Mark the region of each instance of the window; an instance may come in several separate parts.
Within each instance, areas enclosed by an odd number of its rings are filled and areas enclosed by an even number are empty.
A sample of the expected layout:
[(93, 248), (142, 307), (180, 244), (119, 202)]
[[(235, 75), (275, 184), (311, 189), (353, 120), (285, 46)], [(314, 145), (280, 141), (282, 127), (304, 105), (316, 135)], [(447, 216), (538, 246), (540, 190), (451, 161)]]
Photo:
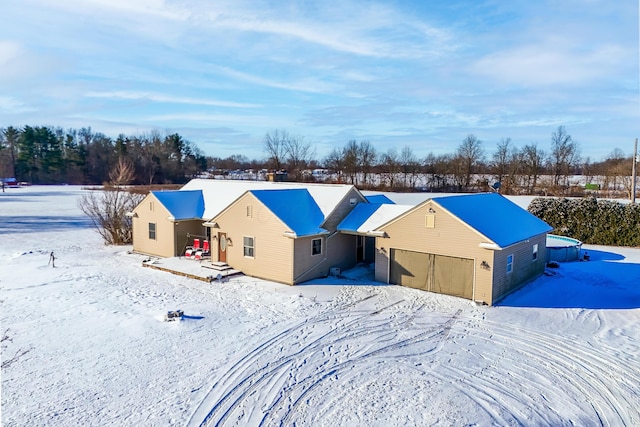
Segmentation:
[(507, 256), (507, 260), (506, 271), (507, 273), (511, 273), (513, 269), (513, 262), (514, 258), (513, 254)]
[(538, 244), (534, 244), (533, 247), (532, 260), (535, 261), (537, 260), (538, 256)]
[(246, 207), (246, 217), (251, 218), (252, 218), (252, 207), (253, 206), (249, 205), (247, 206)]
[(244, 256), (253, 258), (254, 256), (254, 238), (245, 236), (243, 238)]
[(316, 239), (313, 239), (312, 242), (312, 255), (318, 255), (322, 253), (322, 239), (320, 238)]
[(357, 198), (350, 198), (350, 205), (353, 206), (357, 204)]
[(150, 223), (148, 224), (149, 234), (149, 239), (152, 240), (156, 240), (156, 224), (154, 223)]

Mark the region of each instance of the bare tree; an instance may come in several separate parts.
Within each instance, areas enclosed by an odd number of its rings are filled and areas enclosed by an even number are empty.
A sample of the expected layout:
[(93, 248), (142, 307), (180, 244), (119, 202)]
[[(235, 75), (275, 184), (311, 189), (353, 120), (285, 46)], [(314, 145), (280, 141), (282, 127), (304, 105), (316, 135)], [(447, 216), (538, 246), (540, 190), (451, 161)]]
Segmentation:
[(358, 151), (359, 157), (359, 164), (363, 177), (363, 184), (368, 184), (370, 174), (377, 161), (377, 156), (376, 151), (373, 145), (368, 141), (361, 141), (359, 145)]
[(266, 151), (269, 163), (272, 168), (277, 171), (281, 170), (286, 159), (290, 136), (286, 130), (280, 130), (276, 129), (270, 133), (266, 133), (264, 141), (264, 150)]
[(339, 182), (342, 182), (343, 169), (345, 168), (343, 157), (341, 150), (335, 148), (324, 158), (324, 166), (337, 174), (337, 178)]
[(132, 242), (132, 220), (126, 214), (134, 209), (145, 196), (127, 191), (121, 187), (127, 184), (132, 180), (131, 167), (123, 160), (110, 171), (112, 189), (107, 188), (103, 191), (91, 191), (80, 198), (78, 204), (80, 208), (91, 220), (93, 225), (101, 236), (106, 244), (112, 244), (117, 245), (128, 244)]
[(131, 161), (128, 160), (123, 157), (120, 157), (117, 164), (115, 166), (109, 173), (110, 183), (117, 188), (121, 186), (126, 185), (130, 183), (134, 180), (135, 176), (135, 169)]
[(303, 169), (305, 168), (315, 155), (315, 149), (312, 148), (311, 144), (304, 142), (304, 137), (294, 136), (290, 136), (285, 141), (285, 153), (288, 166), (288, 170), (291, 174), (293, 179), (296, 180), (300, 179)]
[(350, 180), (352, 185), (357, 185), (358, 183), (357, 177), (359, 170), (359, 149), (358, 144), (356, 140), (350, 140), (344, 148), (343, 151), (343, 162), (346, 173)]
[(403, 173), (403, 183), (405, 188), (408, 187), (412, 188), (415, 187), (416, 180), (420, 170), (420, 165), (418, 160), (409, 146), (405, 146), (401, 151), (400, 156), (398, 160)]
[(453, 179), (454, 184), (459, 192), (464, 187), (469, 187), (470, 179), (470, 174), (467, 159), (458, 154), (451, 157), (448, 163), (447, 168)]
[(537, 143), (533, 143), (525, 146), (522, 151), (523, 171), (526, 177), (526, 181), (527, 193), (531, 194), (535, 193), (535, 189), (537, 185), (539, 176), (542, 172), (544, 164), (545, 154), (544, 150), (538, 148)]
[(503, 193), (506, 194), (511, 194), (520, 184), (519, 179), (521, 176), (524, 165), (524, 152), (515, 147), (513, 147), (510, 151), (508, 158), (508, 165), (506, 175), (503, 179), (502, 183)]
[(466, 137), (458, 148), (455, 158), (460, 165), (457, 165), (456, 170), (460, 172), (464, 171), (464, 179), (462, 182), (462, 186), (469, 188), (471, 183), (471, 176), (475, 171), (476, 166), (480, 164), (484, 159), (484, 150), (482, 147), (482, 142), (472, 134), (471, 134)]
[(603, 186), (605, 191), (609, 192), (612, 190), (617, 192), (620, 181), (623, 175), (628, 173), (622, 165), (624, 163), (625, 157), (624, 152), (619, 148), (615, 148), (605, 159), (603, 163), (602, 176), (603, 174)]
[(553, 174), (553, 183), (556, 187), (560, 185), (561, 178), (565, 179), (563, 184), (567, 185), (569, 176), (573, 167), (575, 167), (580, 160), (579, 150), (578, 146), (567, 132), (563, 126), (559, 126), (557, 130), (552, 133), (551, 144), (551, 151), (549, 159), (550, 166)]
[(395, 149), (390, 148), (387, 152), (381, 155), (380, 162), (380, 167), (382, 172), (382, 176), (388, 185), (389, 189), (394, 190), (396, 177), (400, 170), (400, 167), (398, 155)]
[(496, 151), (493, 155), (493, 159), (491, 164), (493, 171), (494, 175), (498, 182), (502, 182), (505, 176), (508, 172), (510, 158), (512, 149), (511, 142), (511, 138), (502, 138), (500, 142), (498, 143)]

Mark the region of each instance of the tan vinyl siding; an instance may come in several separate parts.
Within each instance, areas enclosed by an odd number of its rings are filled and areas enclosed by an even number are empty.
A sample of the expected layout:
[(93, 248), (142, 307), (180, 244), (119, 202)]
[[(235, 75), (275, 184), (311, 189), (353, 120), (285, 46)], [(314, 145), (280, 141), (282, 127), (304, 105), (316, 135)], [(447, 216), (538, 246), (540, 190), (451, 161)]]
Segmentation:
[[(157, 200), (152, 194), (148, 194), (134, 211), (138, 215), (132, 219), (133, 243), (133, 251), (140, 253), (161, 257), (171, 257), (175, 256), (174, 224), (166, 218), (171, 214)], [(149, 239), (149, 223), (156, 223), (156, 240)]]
[(308, 237), (295, 239), (294, 246), (294, 276), (295, 284), (313, 279), (319, 277), (327, 276), (331, 267), (338, 267), (342, 269), (350, 268), (355, 264), (356, 252), (356, 236), (337, 233), (328, 236), (322, 236), (323, 247), (321, 255), (311, 255), (311, 241), (319, 237)]
[[(483, 237), (457, 218), (450, 214), (434, 202), (428, 201), (423, 205), (383, 228), (389, 238), (376, 238), (376, 280), (389, 282), (389, 257), (391, 248), (462, 258), (474, 259), (474, 278), (475, 292), (474, 299), (484, 301), (490, 304), (492, 296), (491, 289), (492, 271), (480, 268), (480, 264), (484, 261), (491, 266), (493, 262), (493, 251), (478, 247), (481, 242), (488, 242)], [(426, 222), (427, 215), (434, 215), (433, 221)]]
[[(293, 239), (284, 236), (284, 232), (288, 231), (286, 226), (252, 194), (246, 193), (228, 208), (214, 219), (220, 228), (213, 228), (211, 233), (225, 232), (232, 243), (227, 249), (227, 264), (247, 275), (292, 285), (293, 279), (292, 256), (293, 246)], [(254, 237), (254, 258), (244, 256), (243, 237)], [(217, 259), (218, 242), (214, 241), (212, 250), (214, 254), (213, 259)], [(252, 218), (247, 217), (247, 205), (252, 205)], [(309, 246), (309, 254), (311, 250)]]
[[(323, 227), (324, 228), (331, 232), (335, 231), (337, 227), (340, 223), (355, 207), (357, 203), (367, 202), (363, 195), (353, 187), (325, 220)], [(351, 205), (351, 199), (356, 199), (356, 204), (355, 204)]]
[[(492, 302), (496, 302), (512, 292), (518, 289), (528, 282), (534, 279), (544, 272), (546, 256), (546, 235), (543, 234), (532, 238), (495, 253), (494, 272), (493, 295)], [(513, 271), (507, 274), (507, 259), (509, 255), (513, 255)], [(538, 253), (537, 260), (533, 261), (533, 245), (538, 244)]]

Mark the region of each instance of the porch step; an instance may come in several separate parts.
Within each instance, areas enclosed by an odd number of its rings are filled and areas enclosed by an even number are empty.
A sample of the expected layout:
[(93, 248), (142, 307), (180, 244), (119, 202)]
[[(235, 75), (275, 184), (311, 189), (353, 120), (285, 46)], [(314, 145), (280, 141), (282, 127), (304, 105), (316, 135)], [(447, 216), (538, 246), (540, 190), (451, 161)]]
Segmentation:
[(232, 269), (227, 263), (223, 262), (211, 262), (213, 263), (203, 265), (203, 267), (208, 268), (219, 271), (223, 271), (227, 270)]
[(211, 282), (216, 278), (223, 279), (227, 279), (231, 276), (243, 273), (241, 271), (234, 269), (226, 263), (222, 262), (214, 262), (212, 263), (201, 264), (201, 267), (209, 269), (214, 271), (215, 273), (209, 277)]

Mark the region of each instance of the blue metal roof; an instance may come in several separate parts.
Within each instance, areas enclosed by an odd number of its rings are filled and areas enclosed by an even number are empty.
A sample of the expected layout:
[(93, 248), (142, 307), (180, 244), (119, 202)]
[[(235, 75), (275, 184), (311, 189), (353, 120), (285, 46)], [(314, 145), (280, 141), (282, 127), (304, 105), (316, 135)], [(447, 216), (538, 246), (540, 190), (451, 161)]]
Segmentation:
[(194, 190), (190, 191), (153, 191), (151, 192), (157, 199), (171, 214), (176, 220), (193, 219), (197, 218), (201, 219), (204, 212), (204, 198), (201, 190)]
[(540, 234), (549, 232), (554, 229), (539, 218), (497, 193), (482, 193), (476, 194), (433, 198), (434, 201), (480, 233), (488, 238), (501, 247), (505, 247), (519, 242)]
[(377, 194), (379, 195), (373, 195), (365, 196), (366, 200), (370, 203), (381, 204), (395, 204), (394, 202), (385, 195), (381, 194)]
[(354, 208), (343, 220), (338, 226), (336, 230), (342, 231), (355, 232), (377, 211), (381, 204), (377, 203), (359, 203)]
[(325, 218), (320, 208), (311, 195), (306, 189), (278, 189), (276, 190), (250, 190), (251, 193), (259, 200), (298, 236), (314, 235), (327, 232), (320, 227)]

